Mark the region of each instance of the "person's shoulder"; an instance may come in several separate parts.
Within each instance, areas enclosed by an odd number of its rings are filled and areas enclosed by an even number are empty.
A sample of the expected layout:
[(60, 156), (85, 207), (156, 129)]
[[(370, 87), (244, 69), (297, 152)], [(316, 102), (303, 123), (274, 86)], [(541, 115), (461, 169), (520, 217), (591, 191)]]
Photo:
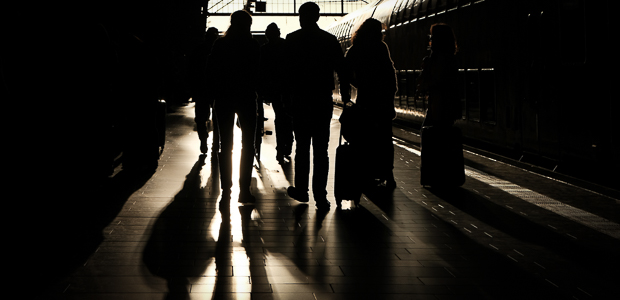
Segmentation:
[(210, 53), (213, 54), (221, 49), (225, 43), (225, 41), (223, 41), (223, 38), (218, 38), (218, 39), (214, 41), (211, 47), (211, 49)]
[(382, 40), (379, 44), (379, 48), (383, 49), (382, 50), (384, 49), (389, 52), (389, 46), (383, 41)]
[(254, 47), (256, 48), (260, 48), (261, 46), (259, 42), (255, 38), (251, 38), (249, 43)]
[(358, 47), (357, 47), (354, 45), (353, 45), (347, 49), (345, 53), (345, 56), (348, 57), (354, 56), (357, 52)]
[(217, 46), (221, 47), (230, 43), (230, 38), (225, 36), (223, 36), (217, 39), (213, 42), (213, 47), (217, 47)]
[(224, 37), (220, 37), (216, 39), (212, 42), (212, 45), (221, 44), (224, 39)]
[(279, 37), (273, 41), (273, 44), (276, 46), (280, 46), (286, 43), (286, 40), (283, 38)]
[(297, 30), (292, 32), (286, 35), (286, 40), (288, 40), (296, 38), (303, 34), (301, 29), (299, 29)]
[(329, 32), (322, 29), (318, 29), (317, 32), (317, 33), (320, 37), (324, 39), (329, 40), (337, 41), (337, 40), (336, 36), (330, 33)]

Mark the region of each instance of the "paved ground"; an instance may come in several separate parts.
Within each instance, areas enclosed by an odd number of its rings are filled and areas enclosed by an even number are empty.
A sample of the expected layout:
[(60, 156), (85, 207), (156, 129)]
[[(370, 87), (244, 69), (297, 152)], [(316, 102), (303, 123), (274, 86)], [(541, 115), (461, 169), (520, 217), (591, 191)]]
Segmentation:
[[(84, 194), (89, 222), (76, 223), (78, 237), (71, 245), (46, 245), (47, 249), (59, 248), (64, 253), (46, 267), (46, 276), (37, 278), (46, 289), (37, 299), (283, 299), (307, 300), (353, 299), (610, 299), (617, 296), (619, 233), (618, 198), (606, 192), (596, 192), (478, 155), (465, 152), (468, 180), (462, 188), (451, 191), (427, 189), (419, 185), (418, 135), (395, 127), (395, 171), (398, 187), (393, 191), (367, 186), (359, 207), (353, 207), (345, 200), (342, 210), (336, 208), (332, 192), (335, 149), (338, 144), (338, 107), (332, 121), (330, 187), (331, 210), (323, 213), (316, 210), (313, 201), (303, 205), (286, 196), (286, 189), (294, 177), (293, 164), (278, 164), (275, 158), (275, 135), (264, 136), (261, 161), (255, 165), (253, 191), (258, 199), (255, 205), (238, 205), (234, 189), (230, 203), (220, 202), (217, 163), (211, 155), (201, 156), (193, 121), (193, 107), (189, 105), (172, 109), (168, 115), (167, 142), (156, 172), (144, 178), (128, 176), (120, 171), (103, 187)], [(266, 130), (273, 130), (273, 112), (266, 106)]]

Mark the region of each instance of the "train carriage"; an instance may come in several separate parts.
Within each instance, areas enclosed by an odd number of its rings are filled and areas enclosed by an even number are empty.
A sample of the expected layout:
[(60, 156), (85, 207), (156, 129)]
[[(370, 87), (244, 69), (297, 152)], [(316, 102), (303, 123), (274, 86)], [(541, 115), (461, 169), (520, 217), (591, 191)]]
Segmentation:
[[(350, 46), (351, 35), (363, 21), (370, 17), (380, 20), (386, 25), (385, 36), (397, 73), (399, 89), (394, 98), (399, 120), (418, 127), (422, 122), (427, 103), (417, 92), (415, 80), (420, 73), (422, 59), (428, 55), (428, 35), (431, 24), (443, 22), (450, 25), (455, 32), (459, 48), (457, 56), (460, 64), (462, 119), (457, 122), (468, 142), (514, 157), (529, 159), (550, 168), (568, 171), (587, 166), (595, 170), (611, 165), (618, 166), (620, 149), (618, 138), (618, 126), (613, 125), (613, 112), (618, 110), (618, 102), (612, 102), (610, 90), (609, 1), (588, 2), (584, 0), (525, 1), (478, 0), (378, 0), (346, 16), (327, 29), (338, 37), (344, 50)], [(340, 102), (337, 94), (334, 102)]]

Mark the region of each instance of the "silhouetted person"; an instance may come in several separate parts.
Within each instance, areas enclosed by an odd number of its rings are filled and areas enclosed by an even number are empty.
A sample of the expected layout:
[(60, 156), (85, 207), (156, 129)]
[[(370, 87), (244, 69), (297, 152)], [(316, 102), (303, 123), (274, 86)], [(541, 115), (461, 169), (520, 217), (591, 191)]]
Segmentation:
[(458, 94), (458, 67), (455, 55), (457, 51), (457, 45), (455, 37), (452, 30), (448, 25), (442, 23), (438, 23), (431, 26), (430, 32), (431, 36), (430, 40), (431, 52), (430, 56), (425, 57), (423, 61), (423, 70), (421, 75), (418, 79), (420, 91), (428, 93), (428, 107), (423, 126), (448, 127), (453, 125), (454, 121), (460, 118), (462, 114)]
[(196, 44), (188, 58), (188, 69), (191, 95), (195, 103), (195, 121), (197, 128), (197, 132), (201, 143), (200, 148), (201, 153), (207, 153), (208, 149), (207, 140), (209, 136), (207, 125), (211, 113), (210, 111), (213, 104), (213, 95), (207, 88), (207, 67), (206, 69), (207, 58), (211, 51), (212, 45), (218, 37), (218, 32), (217, 28), (211, 27), (207, 31)]
[[(345, 78), (344, 56), (336, 37), (318, 27), (319, 11), (318, 5), (312, 2), (305, 2), (299, 9), (301, 29), (287, 35), (286, 40), (289, 51), (288, 65), (289, 73), (287, 77), (291, 82), (287, 85), (291, 88), (292, 100), (293, 124), (296, 144), (295, 161), (295, 185), (288, 188), (288, 195), (301, 202), (307, 202), (310, 168), (310, 147), (312, 144), (313, 156), (313, 170), (312, 187), (314, 199), (319, 209), (329, 209), (330, 205), (326, 190), (329, 167), (328, 146), (333, 109), (332, 92), (335, 88), (334, 79), (334, 70), (338, 73), (340, 79)], [(344, 101), (348, 101), (350, 97), (348, 91), (342, 95)]]
[(232, 186), (232, 162), (233, 134), (235, 123), (235, 114), (237, 115), (242, 132), (242, 145), (239, 176), (239, 202), (254, 202), (256, 198), (250, 193), (251, 176), (255, 150), (254, 143), (257, 113), (257, 100), (256, 87), (259, 52), (259, 43), (252, 37), (250, 29), (252, 22), (252, 18), (246, 11), (237, 11), (231, 14), (230, 26), (222, 38), (216, 39), (207, 63), (209, 84), (214, 93), (214, 109), (217, 122), (221, 146), (219, 157), (221, 184), (223, 195), (229, 194)]
[(455, 38), (451, 28), (445, 24), (439, 23), (431, 26), (431, 36), (430, 40), (431, 50), (430, 56), (424, 58), (422, 73), (419, 78), (419, 87), (421, 91), (428, 93), (428, 107), (421, 131), (421, 143), (420, 182), (423, 186), (442, 187), (454, 187), (461, 186), (465, 181), (464, 165), (460, 130), (453, 125), (455, 121), (461, 117), (460, 100), (458, 96), (458, 66), (455, 54), (457, 50)]
[[(362, 147), (366, 149), (369, 161), (372, 179), (378, 179), (389, 188), (395, 188), (396, 184), (393, 174), (394, 146), (392, 140), (392, 121), (396, 116), (394, 105), (394, 95), (397, 89), (395, 70), (390, 55), (388, 47), (383, 41), (383, 25), (380, 21), (371, 18), (365, 21), (352, 36), (352, 46), (347, 52), (345, 58), (348, 67), (353, 73), (351, 84), (357, 88), (357, 96), (356, 103), (364, 121), (369, 125), (370, 132), (366, 132)], [(349, 109), (353, 104), (349, 101), (344, 109)]]
[(268, 42), (261, 46), (260, 51), (260, 79), (259, 94), (265, 103), (271, 103), (275, 114), (276, 149), (277, 153), (276, 158), (280, 162), (290, 161), (290, 157), (292, 150), (292, 145), (294, 140), (292, 123), (292, 119), (288, 111), (290, 105), (289, 100), (289, 95), (284, 92), (285, 79), (286, 74), (285, 69), (285, 57), (286, 53), (285, 40), (280, 37), (280, 30), (275, 23), (270, 23), (264, 32)]

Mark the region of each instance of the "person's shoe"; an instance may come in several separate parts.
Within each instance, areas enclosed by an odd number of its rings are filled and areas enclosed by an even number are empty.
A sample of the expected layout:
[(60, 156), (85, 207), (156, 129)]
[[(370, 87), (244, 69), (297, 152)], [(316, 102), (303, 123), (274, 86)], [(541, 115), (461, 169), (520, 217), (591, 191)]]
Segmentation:
[(315, 199), (316, 203), (316, 206), (318, 210), (325, 211), (329, 210), (331, 205), (329, 201), (326, 199)]
[(309, 202), (309, 197), (307, 192), (304, 193), (299, 191), (294, 187), (293, 186), (289, 186), (287, 189), (287, 193), (289, 196), (290, 197), (300, 202)]
[(396, 185), (397, 187), (395, 180), (391, 179), (393, 180), (387, 180), (386, 183), (386, 188), (392, 190), (396, 189)]
[(241, 192), (239, 195), (238, 203), (254, 203), (256, 202), (256, 198), (248, 191), (249, 192)]

